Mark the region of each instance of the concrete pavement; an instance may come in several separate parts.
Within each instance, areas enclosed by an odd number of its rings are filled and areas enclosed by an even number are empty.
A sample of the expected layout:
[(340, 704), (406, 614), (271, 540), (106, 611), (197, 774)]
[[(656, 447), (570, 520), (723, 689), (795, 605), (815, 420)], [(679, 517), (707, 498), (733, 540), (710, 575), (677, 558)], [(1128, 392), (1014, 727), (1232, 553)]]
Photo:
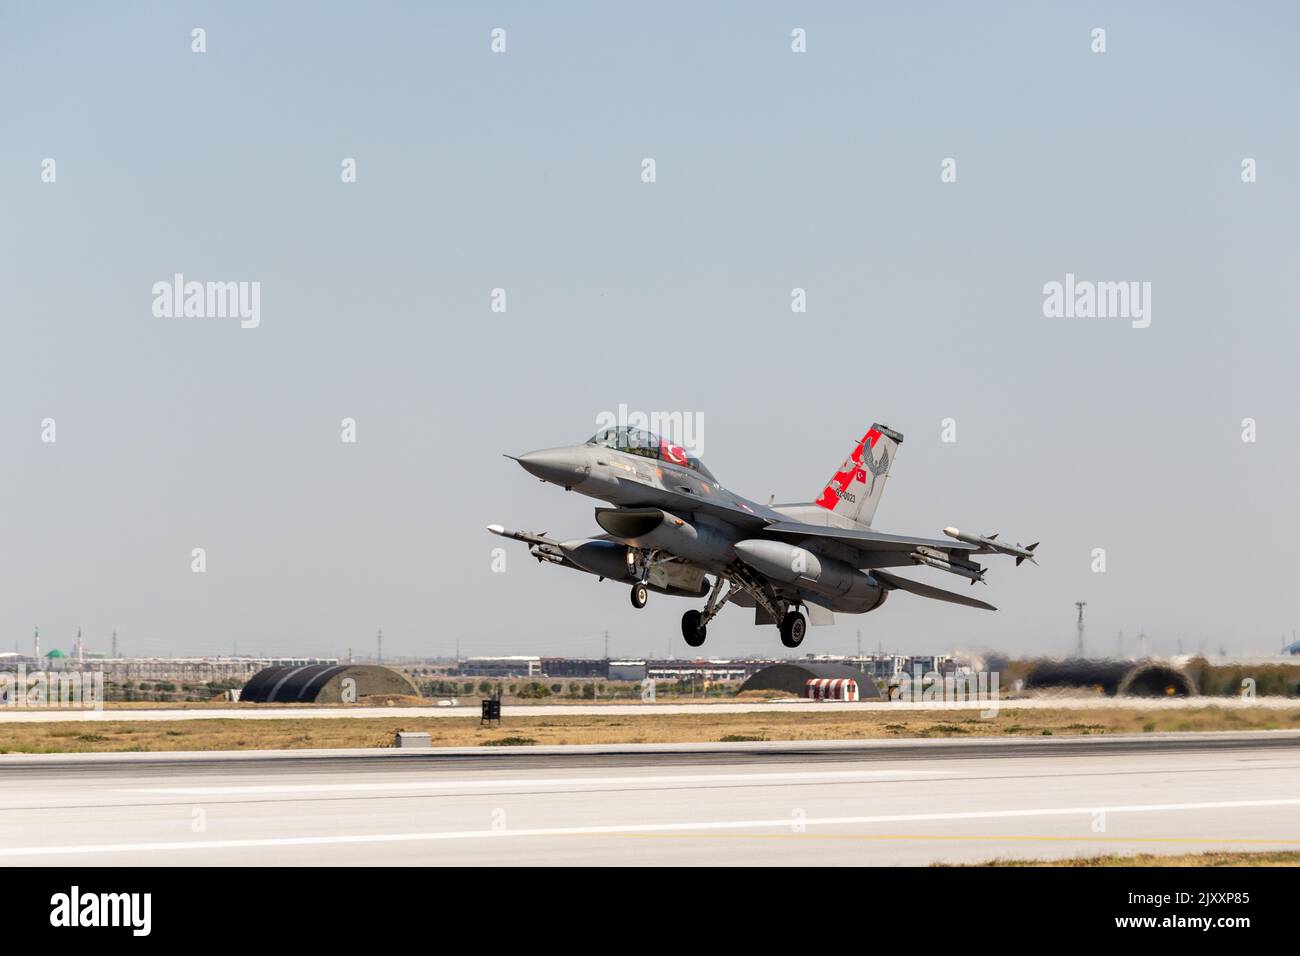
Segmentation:
[(233, 864), (424, 865), (459, 864), (918, 864), (1106, 852), (1191, 852), (1213, 849), (1300, 849), (1300, 732), (1109, 737), (525, 748), (442, 751), (346, 751), (214, 754), (0, 756), (0, 860), (11, 865)]

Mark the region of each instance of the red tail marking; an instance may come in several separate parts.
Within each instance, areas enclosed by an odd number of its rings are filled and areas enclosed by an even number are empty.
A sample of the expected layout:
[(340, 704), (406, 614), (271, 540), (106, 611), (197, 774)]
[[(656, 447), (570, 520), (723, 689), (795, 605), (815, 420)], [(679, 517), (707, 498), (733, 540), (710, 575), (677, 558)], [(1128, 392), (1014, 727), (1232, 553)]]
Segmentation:
[(834, 510), (840, 500), (838, 492), (846, 492), (854, 479), (866, 482), (866, 474), (862, 466), (863, 446), (868, 445), (873, 448), (881, 434), (874, 428), (869, 430), (862, 440), (858, 443), (850, 456), (844, 463), (843, 468), (834, 475), (816, 504), (829, 510)]

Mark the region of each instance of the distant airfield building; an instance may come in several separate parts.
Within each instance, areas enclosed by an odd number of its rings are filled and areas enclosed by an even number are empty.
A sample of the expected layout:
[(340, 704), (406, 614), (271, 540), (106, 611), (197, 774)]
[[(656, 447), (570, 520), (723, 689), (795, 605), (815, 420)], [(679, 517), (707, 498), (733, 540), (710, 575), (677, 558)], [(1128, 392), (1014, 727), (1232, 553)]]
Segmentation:
[[(647, 678), (664, 682), (695, 680), (720, 681), (743, 681), (768, 666), (792, 661), (767, 658), (723, 659), (719, 658), (617, 659), (520, 656), (473, 657), (460, 661), (457, 672), (460, 676), (502, 679), (529, 679), (548, 678), (578, 680), (640, 681)], [(888, 684), (904, 673), (910, 677), (936, 672), (948, 676), (957, 670), (957, 663), (949, 656), (878, 654), (855, 657), (825, 656), (798, 659), (798, 663), (831, 663), (851, 668), (873, 680)]]
[(534, 678), (544, 676), (542, 665), (542, 658), (533, 656), (502, 656), (498, 657), (471, 657), (459, 662), (458, 672), (461, 676), (500, 678)]
[(643, 681), (647, 676), (647, 662), (643, 660), (610, 660), (608, 664), (608, 679), (619, 681)]
[(75, 670), (103, 673), (105, 681), (173, 681), (179, 683), (203, 683), (228, 679), (245, 680), (264, 668), (280, 666), (302, 666), (318, 664), (338, 664), (338, 658), (319, 657), (105, 657), (88, 654), (80, 661), (67, 657), (60, 651), (54, 650), (38, 659), (29, 655), (5, 654), (4, 663), (8, 668), (22, 664), (28, 672), (47, 669), (56, 671)]
[(611, 661), (606, 659), (582, 659), (549, 657), (540, 659), (541, 674), (547, 677), (560, 678), (591, 678), (614, 679), (611, 674)]
[(468, 658), (460, 663), (459, 675), (470, 677), (509, 678), (601, 679), (606, 680), (639, 681), (649, 677), (656, 680), (703, 679), (708, 680), (742, 680), (755, 670), (767, 665), (772, 661), (746, 661), (671, 659), (662, 660), (624, 659), (617, 660), (552, 657), (509, 656)]
[(647, 678), (664, 682), (693, 680), (706, 681), (741, 681), (753, 673), (771, 664), (772, 661), (712, 659), (700, 660), (654, 660), (646, 661)]

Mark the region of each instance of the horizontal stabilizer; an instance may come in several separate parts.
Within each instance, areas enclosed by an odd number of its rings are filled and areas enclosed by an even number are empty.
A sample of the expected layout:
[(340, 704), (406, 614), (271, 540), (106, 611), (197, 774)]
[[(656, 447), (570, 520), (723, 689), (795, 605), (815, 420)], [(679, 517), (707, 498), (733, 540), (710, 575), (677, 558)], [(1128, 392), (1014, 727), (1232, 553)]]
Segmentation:
[(926, 584), (901, 577), (890, 572), (877, 569), (872, 571), (873, 576), (888, 588), (902, 590), (923, 597), (975, 608), (990, 610), (997, 610), (994, 606), (983, 601), (945, 590)]

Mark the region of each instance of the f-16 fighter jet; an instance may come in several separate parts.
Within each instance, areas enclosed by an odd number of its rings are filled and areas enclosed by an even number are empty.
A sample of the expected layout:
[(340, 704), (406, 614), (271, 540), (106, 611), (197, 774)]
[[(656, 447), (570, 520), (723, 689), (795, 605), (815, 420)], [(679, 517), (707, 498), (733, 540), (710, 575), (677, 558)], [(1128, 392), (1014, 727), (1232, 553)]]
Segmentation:
[(490, 524), (488, 531), (527, 543), (536, 559), (629, 585), (633, 607), (645, 607), (650, 591), (705, 600), (704, 608), (687, 610), (682, 619), (682, 636), (692, 648), (704, 644), (708, 624), (727, 603), (754, 609), (756, 624), (777, 624), (785, 647), (799, 647), (809, 625), (833, 624), (833, 612), (865, 613), (880, 607), (893, 590), (989, 611), (996, 609), (986, 602), (903, 577), (891, 569), (919, 564), (955, 574), (972, 582), (983, 581), (985, 571), (970, 555), (997, 553), (1033, 560), (1037, 543), (1022, 548), (946, 527), (943, 540), (873, 531), (871, 523), (903, 436), (885, 425), (873, 424), (811, 503), (761, 505), (723, 488), (700, 460), (681, 447), (644, 430), (622, 427), (604, 429), (584, 444), (546, 449), (510, 457), (537, 478), (609, 504), (595, 509), (595, 519), (604, 535), (564, 541)]

